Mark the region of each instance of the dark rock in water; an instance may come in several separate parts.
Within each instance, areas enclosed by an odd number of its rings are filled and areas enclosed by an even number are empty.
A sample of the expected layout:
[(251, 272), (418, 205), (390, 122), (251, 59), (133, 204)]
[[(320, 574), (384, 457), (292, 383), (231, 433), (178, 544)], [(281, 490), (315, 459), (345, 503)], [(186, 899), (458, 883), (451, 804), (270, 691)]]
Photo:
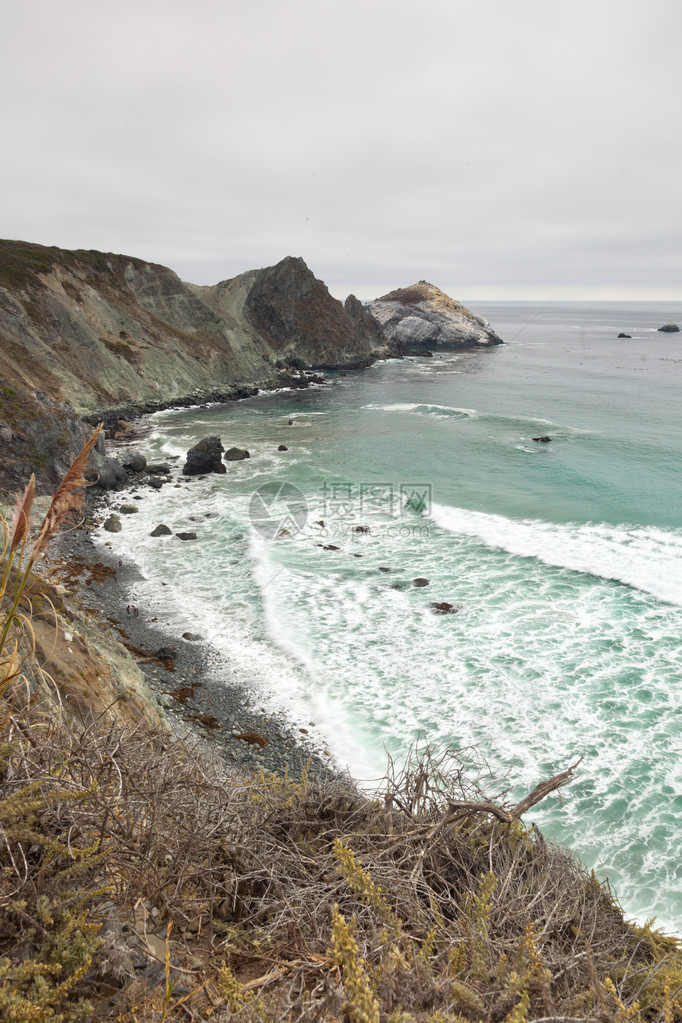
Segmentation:
[(461, 610), (461, 606), (456, 605), (446, 602), (434, 602), (430, 604), (430, 606), (436, 614), (454, 614)]
[(407, 584), (403, 582), (399, 582), (391, 585), (390, 588), (394, 590), (401, 591), (405, 589), (407, 585)]
[(317, 520), (312, 524), (318, 525), (323, 528), (324, 528), (325, 524), (325, 521), (323, 520)]
[(164, 484), (164, 480), (163, 480), (157, 476), (151, 476), (147, 482), (148, 486), (153, 489), (161, 489)]
[(137, 452), (130, 452), (123, 456), (121, 463), (124, 469), (130, 472), (142, 472), (146, 469), (147, 465), (145, 456)]
[(189, 642), (194, 642), (198, 641), (202, 638), (199, 634), (195, 634), (190, 632), (186, 632), (181, 635), (183, 639)]
[(174, 648), (165, 646), (160, 648), (156, 652), (156, 657), (162, 660), (175, 660), (177, 657), (177, 652)]
[(212, 472), (217, 473), (225, 473), (226, 469), (221, 458), (224, 449), (219, 436), (211, 436), (203, 439), (187, 452), (187, 459), (183, 468), (183, 475), (194, 476)]
[(85, 471), (84, 475), (90, 486), (94, 491), (120, 491), (128, 485), (128, 476), (118, 459), (107, 456), (104, 438), (101, 434), (90, 456), (90, 467)]
[(119, 507), (118, 511), (122, 514), (134, 514), (139, 512), (139, 507), (128, 504), (124, 504)]
[(539, 443), (547, 443), (551, 442), (551, 438), (550, 437), (545, 435), (546, 436), (534, 437), (532, 439), (533, 441)]
[(364, 534), (369, 534), (371, 531), (369, 525), (359, 525), (354, 528), (355, 533)]
[(383, 566), (379, 566), (378, 571), (382, 572), (383, 573), (388, 573), (392, 571), (392, 568)]
[(350, 555), (356, 558), (361, 558), (364, 556), (361, 554), (357, 553), (353, 553)]
[(628, 334), (622, 332), (617, 335), (618, 340), (619, 339), (631, 339), (632, 336)]
[(103, 530), (113, 533), (119, 533), (122, 529), (121, 519), (115, 514), (110, 514), (103, 524)]
[(670, 322), (666, 322), (662, 327), (657, 328), (659, 332), (668, 332), (672, 333), (675, 332), (679, 332), (680, 328), (677, 324)]
[(166, 475), (171, 472), (171, 467), (166, 463), (155, 463), (153, 464), (148, 464), (146, 468), (147, 474)]
[(250, 457), (249, 451), (245, 449), (240, 449), (236, 447), (230, 447), (223, 456), (225, 461), (233, 461), (246, 459)]
[(288, 449), (286, 445), (280, 444), (282, 445), (279, 445), (277, 450), (281, 452), (282, 451), (287, 451)]
[(418, 577), (413, 580), (413, 585), (418, 588), (425, 587), (429, 585), (429, 580), (422, 577)]
[(155, 537), (165, 535), (172, 535), (172, 531), (167, 525), (163, 524), (159, 524), (150, 534), (150, 536)]
[(328, 550), (334, 551), (339, 550), (339, 547), (331, 544), (327, 545), (323, 545), (323, 549), (330, 551)]
[(180, 540), (186, 541), (193, 540), (197, 539), (197, 534), (194, 532), (179, 532), (175, 534)]
[(293, 419), (289, 419), (288, 421), (288, 425), (290, 426), (294, 425), (294, 421)]

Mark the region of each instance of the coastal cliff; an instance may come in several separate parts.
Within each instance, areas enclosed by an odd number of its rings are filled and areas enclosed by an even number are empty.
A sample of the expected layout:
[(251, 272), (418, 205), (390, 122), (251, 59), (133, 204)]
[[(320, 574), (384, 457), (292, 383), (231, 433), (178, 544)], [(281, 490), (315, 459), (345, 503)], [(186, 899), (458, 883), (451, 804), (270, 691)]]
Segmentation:
[[(188, 403), (244, 397), (261, 388), (307, 385), (304, 369), (360, 367), (395, 353), (380, 329), (368, 314), (359, 315), (353, 301), (345, 310), (300, 258), (288, 257), (273, 267), (249, 271), (208, 288), (185, 283), (170, 269), (127, 256), (3, 241), (0, 248), (0, 489), (14, 490), (38, 467), (43, 487), (54, 485), (88, 433), (80, 418), (113, 420), (183, 402)], [(104, 488), (120, 485), (119, 471), (101, 448), (94, 464)]]

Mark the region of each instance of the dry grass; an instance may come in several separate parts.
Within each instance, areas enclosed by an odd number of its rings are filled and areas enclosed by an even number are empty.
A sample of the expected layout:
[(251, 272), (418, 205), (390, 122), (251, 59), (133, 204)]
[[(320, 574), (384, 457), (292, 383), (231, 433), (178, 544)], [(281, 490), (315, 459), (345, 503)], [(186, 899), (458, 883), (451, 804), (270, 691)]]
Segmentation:
[[(483, 813), (453, 813), (451, 801), (471, 800), (470, 761), (462, 752), (416, 754), (404, 772), (388, 777), (382, 799), (367, 799), (347, 780), (295, 783), (265, 775), (247, 780), (227, 777), (222, 766), (178, 742), (102, 725), (77, 726), (31, 707), (16, 689), (3, 714), (0, 807), (2, 844), (0, 962), (9, 962), (11, 982), (28, 1001), (35, 977), (21, 979), (29, 964), (57, 963), (58, 974), (40, 977), (54, 1003), (44, 1020), (76, 1018), (83, 998), (96, 1019), (385, 1020), (575, 1020), (681, 1020), (682, 961), (675, 941), (627, 925), (612, 894), (567, 853), (518, 821), (506, 825)], [(153, 985), (143, 987), (130, 966), (130, 935), (135, 946), (159, 965)], [(162, 951), (169, 926), (167, 965), (182, 993), (169, 996)], [(64, 992), (57, 991), (63, 976), (76, 978)], [(116, 920), (101, 939), (100, 922)]]

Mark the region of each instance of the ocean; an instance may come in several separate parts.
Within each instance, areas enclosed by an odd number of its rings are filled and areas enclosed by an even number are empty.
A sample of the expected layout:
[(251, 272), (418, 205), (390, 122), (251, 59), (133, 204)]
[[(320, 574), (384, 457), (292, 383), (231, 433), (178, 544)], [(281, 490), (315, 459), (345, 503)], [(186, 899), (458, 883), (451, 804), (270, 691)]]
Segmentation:
[[(329, 374), (327, 386), (269, 394), (226, 405), (156, 413), (141, 448), (156, 459), (180, 455), (205, 435), (219, 434), (224, 445), (249, 449), (250, 459), (227, 464), (228, 474), (149, 494), (112, 543), (138, 561), (144, 576), (133, 597), (176, 630), (199, 632), (219, 650), (222, 662), (214, 683), (241, 681), (271, 710), (284, 710), (313, 733), (363, 785), (384, 775), (388, 753), (399, 760), (415, 743), (475, 750), (512, 799), (582, 758), (573, 783), (532, 809), (526, 817), (610, 880), (627, 915), (678, 932), (682, 930), (682, 478), (682, 335), (655, 331), (666, 319), (682, 323), (682, 303), (472, 303), (508, 344), (491, 350), (441, 353), (380, 363), (364, 371)], [(159, 522), (198, 533), (195, 543), (148, 536)], [(437, 613), (437, 603), (451, 604), (456, 613)]]

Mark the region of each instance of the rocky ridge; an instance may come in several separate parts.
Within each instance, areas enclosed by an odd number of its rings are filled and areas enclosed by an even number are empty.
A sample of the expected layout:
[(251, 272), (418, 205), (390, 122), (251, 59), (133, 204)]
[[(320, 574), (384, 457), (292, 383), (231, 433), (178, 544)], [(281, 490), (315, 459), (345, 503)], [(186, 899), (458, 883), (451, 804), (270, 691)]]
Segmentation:
[(395, 290), (370, 303), (367, 309), (392, 343), (411, 348), (457, 348), (499, 345), (503, 343), (485, 318), (472, 312), (427, 281), (420, 281), (410, 287)]
[[(244, 397), (262, 388), (305, 386), (311, 381), (304, 369), (361, 367), (395, 353), (376, 323), (352, 306), (349, 314), (299, 258), (288, 257), (273, 267), (250, 271), (208, 288), (184, 283), (171, 269), (128, 256), (1, 241), (0, 254), (0, 490), (12, 491), (37, 468), (43, 488), (53, 487), (89, 432), (81, 420), (113, 422), (174, 404), (190, 404)], [(118, 467), (100, 450), (96, 470), (104, 488), (122, 485)]]

